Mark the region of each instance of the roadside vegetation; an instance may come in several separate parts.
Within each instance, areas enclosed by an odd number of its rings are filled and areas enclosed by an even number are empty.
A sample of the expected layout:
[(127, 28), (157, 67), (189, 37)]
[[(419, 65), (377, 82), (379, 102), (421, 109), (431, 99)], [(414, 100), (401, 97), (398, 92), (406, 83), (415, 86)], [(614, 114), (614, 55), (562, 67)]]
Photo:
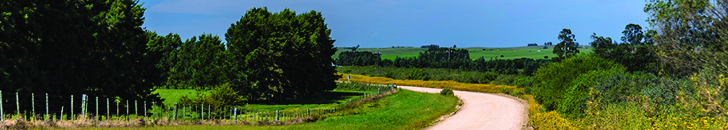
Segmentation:
[(227, 125), (202, 125), (180, 126), (144, 127), (139, 127), (139, 129), (212, 129), (217, 130), (221, 129), (225, 130), (230, 129), (420, 129), (428, 126), (436, 121), (440, 116), (448, 114), (454, 111), (458, 101), (457, 97), (453, 96), (444, 96), (439, 94), (423, 93), (406, 90), (399, 90), (399, 92), (389, 95), (380, 99), (375, 102), (368, 102), (351, 109), (347, 109), (343, 111), (329, 115), (327, 117), (315, 122), (301, 124), (276, 126)]

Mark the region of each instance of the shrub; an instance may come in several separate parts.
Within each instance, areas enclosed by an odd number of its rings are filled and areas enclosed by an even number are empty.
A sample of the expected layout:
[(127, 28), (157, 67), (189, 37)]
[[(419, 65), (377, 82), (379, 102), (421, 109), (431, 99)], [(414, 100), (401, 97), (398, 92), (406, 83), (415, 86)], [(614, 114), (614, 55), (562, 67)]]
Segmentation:
[(224, 84), (217, 87), (208, 94), (204, 94), (203, 92), (199, 91), (198, 90), (197, 97), (198, 98), (189, 98), (186, 96), (182, 96), (180, 99), (180, 103), (183, 104), (199, 104), (222, 105), (241, 105), (245, 104), (245, 99), (244, 97), (239, 95), (237, 91), (236, 91), (231, 88), (229, 83)]
[(426, 81), (430, 79), (429, 73), (428, 73), (422, 69), (411, 69), (406, 72), (407, 73), (407, 77), (406, 79), (418, 80), (422, 80)]
[(440, 92), (441, 95), (450, 96), (454, 96), (454, 92), (450, 89), (446, 88), (444, 90), (443, 88)]
[(626, 68), (614, 62), (595, 56), (576, 56), (564, 60), (561, 62), (554, 63), (541, 67), (534, 76), (534, 80), (540, 81), (532, 90), (535, 99), (543, 104), (544, 107), (548, 110), (555, 110), (564, 98), (563, 96), (566, 92), (567, 87), (571, 85), (572, 80), (576, 79), (580, 75), (595, 70), (613, 69), (620, 70), (625, 70)]
[[(623, 75), (624, 71), (617, 69), (611, 69), (607, 70), (597, 70), (591, 71), (587, 73), (579, 75), (577, 78), (572, 81), (572, 85), (567, 88), (563, 101), (558, 104), (557, 111), (565, 115), (565, 117), (575, 118), (584, 116), (584, 111), (587, 108), (586, 103), (590, 98), (589, 92), (591, 91), (591, 87), (596, 85), (600, 85), (604, 81), (601, 79), (609, 79), (609, 77), (614, 77), (614, 75)], [(610, 84), (606, 86), (614, 85)]]

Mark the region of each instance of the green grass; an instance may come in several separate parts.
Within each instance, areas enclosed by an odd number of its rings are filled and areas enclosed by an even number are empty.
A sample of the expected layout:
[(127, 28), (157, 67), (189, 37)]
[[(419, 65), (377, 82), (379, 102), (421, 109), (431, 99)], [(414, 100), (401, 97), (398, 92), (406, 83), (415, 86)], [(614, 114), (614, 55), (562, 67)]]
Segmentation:
[(190, 98), (195, 98), (197, 95), (197, 91), (193, 89), (156, 89), (156, 90), (151, 93), (154, 94), (159, 94), (159, 96), (163, 99), (164, 99), (163, 103), (166, 104), (173, 104), (174, 102), (178, 102), (182, 96), (187, 96)]
[[(545, 55), (551, 58), (557, 56), (552, 52), (554, 47), (550, 45), (548, 49), (543, 49), (542, 50), (543, 46), (525, 46), (521, 47), (499, 48), (491, 48), (477, 47), (465, 48), (469, 51), (471, 59), (477, 59), (481, 57), (481, 56), (487, 59), (490, 59), (490, 57), (497, 57), (500, 59), (515, 59), (522, 58), (543, 59)], [(381, 52), (382, 56), (382, 59), (390, 59), (392, 60), (396, 57), (417, 57), (419, 54), (419, 52), (423, 52), (427, 50), (423, 48), (361, 48), (356, 51), (362, 51)], [(586, 53), (591, 52), (591, 47), (585, 47), (579, 48), (580, 53)], [(345, 51), (351, 51), (347, 49), (339, 48), (335, 55), (331, 58), (337, 59), (339, 53)], [(501, 58), (500, 55), (505, 56)], [(482, 49), (486, 49), (485, 51)]]
[[(418, 129), (426, 127), (439, 117), (454, 111), (457, 101), (457, 97), (447, 96), (443, 96), (438, 94), (422, 93), (405, 90), (401, 90), (400, 92), (390, 95), (375, 102), (365, 104), (353, 109), (346, 110), (324, 119), (316, 122), (302, 124), (282, 126), (259, 126), (237, 125), (213, 126), (201, 126), (197, 125), (189, 126), (171, 126), (151, 127), (139, 128), (142, 129), (207, 129), (213, 130), (230, 129)], [(126, 128), (117, 128), (121, 130)]]
[[(325, 92), (320, 94), (307, 97), (298, 100), (287, 102), (275, 104), (248, 104), (246, 107), (250, 109), (253, 109), (261, 111), (269, 111), (282, 110), (293, 111), (300, 110), (313, 109), (330, 108), (339, 104), (346, 103), (352, 98), (361, 96), (368, 91), (346, 91), (334, 90), (336, 91)], [(182, 96), (187, 96), (193, 98), (197, 96), (197, 91), (192, 89), (158, 89), (152, 93), (158, 93), (162, 99), (164, 99), (163, 103), (168, 104), (172, 104), (179, 101)], [(374, 89), (374, 93), (376, 93), (376, 89)], [(370, 90), (369, 93), (373, 93)]]

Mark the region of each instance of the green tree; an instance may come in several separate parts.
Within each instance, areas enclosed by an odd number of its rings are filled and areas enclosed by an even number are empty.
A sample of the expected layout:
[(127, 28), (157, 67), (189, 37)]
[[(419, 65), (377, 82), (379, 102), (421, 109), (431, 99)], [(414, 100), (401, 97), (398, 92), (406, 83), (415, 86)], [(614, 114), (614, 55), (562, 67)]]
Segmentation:
[(643, 28), (640, 26), (641, 25), (629, 23), (631, 24), (626, 25), (625, 30), (621, 33), (625, 36), (621, 37), (621, 39), (623, 42), (624, 43), (630, 44), (636, 46), (643, 45), (643, 43), (642, 41), (644, 38), (645, 37), (641, 29)]
[(683, 76), (691, 75), (701, 69), (708, 68), (715, 72), (723, 74), (728, 73), (728, 56), (728, 38), (728, 27), (727, 18), (728, 1), (690, 0), (651, 0), (644, 6), (644, 11), (650, 15), (648, 19), (650, 25), (659, 29), (657, 35), (653, 35), (653, 39), (656, 44), (658, 58), (661, 71), (660, 74)]
[(314, 11), (298, 14), (288, 9), (275, 13), (268, 12), (267, 8), (252, 8), (240, 20), (231, 25), (225, 36), (229, 53), (231, 58), (227, 76), (230, 80), (232, 86), (250, 101), (259, 101), (264, 100), (278, 102), (290, 100), (336, 88), (335, 80), (340, 76), (335, 75), (335, 67), (331, 65), (334, 60), (330, 57), (337, 51), (333, 46), (334, 41), (330, 37), (331, 30), (327, 28), (321, 13)]
[(553, 53), (554, 53), (561, 59), (567, 58), (571, 56), (575, 56), (579, 51), (577, 48), (577, 43), (575, 43), (575, 35), (571, 33), (571, 30), (569, 29), (564, 28), (560, 33), (558, 37), (558, 39), (562, 42), (560, 42), (555, 46), (554, 47)]
[(147, 46), (148, 40), (145, 32), (141, 27), (144, 20), (143, 14), (145, 9), (137, 1), (129, 0), (112, 0), (108, 1), (94, 0), (86, 1), (8, 1), (0, 2), (0, 48), (0, 89), (9, 91), (17, 91), (21, 93), (48, 93), (52, 95), (88, 94), (92, 96), (107, 97), (118, 97), (126, 99), (159, 100), (158, 96), (151, 93), (153, 86), (161, 84), (164, 80), (160, 75), (163, 71), (156, 67), (164, 52), (151, 49)]

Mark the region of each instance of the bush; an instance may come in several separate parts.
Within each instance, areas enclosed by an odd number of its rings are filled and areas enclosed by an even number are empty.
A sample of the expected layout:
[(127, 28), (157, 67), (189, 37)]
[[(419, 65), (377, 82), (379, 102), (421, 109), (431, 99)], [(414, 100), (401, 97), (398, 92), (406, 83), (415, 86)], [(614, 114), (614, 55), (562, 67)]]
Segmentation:
[(579, 75), (595, 70), (603, 70), (607, 69), (626, 70), (626, 68), (617, 63), (595, 56), (576, 56), (564, 60), (561, 62), (553, 63), (540, 68), (534, 76), (534, 80), (539, 81), (532, 90), (532, 93), (537, 101), (542, 103), (547, 110), (556, 110), (563, 100), (568, 86), (572, 86), (572, 80), (576, 79)]
[(223, 105), (227, 105), (225, 106), (234, 105), (244, 105), (245, 103), (245, 99), (244, 97), (239, 95), (237, 91), (236, 91), (231, 88), (229, 83), (224, 84), (217, 87), (208, 94), (204, 94), (204, 93), (198, 90), (197, 97), (198, 98), (189, 98), (186, 96), (182, 96), (180, 99), (180, 103), (183, 104), (198, 104)]
[(422, 69), (411, 69), (406, 72), (407, 73), (407, 77), (406, 79), (418, 80), (422, 80), (426, 81), (430, 79), (429, 73), (428, 73)]
[(449, 96), (454, 96), (454, 92), (451, 90), (447, 88), (446, 88), (442, 90), (441, 90), (440, 94), (442, 95)]

